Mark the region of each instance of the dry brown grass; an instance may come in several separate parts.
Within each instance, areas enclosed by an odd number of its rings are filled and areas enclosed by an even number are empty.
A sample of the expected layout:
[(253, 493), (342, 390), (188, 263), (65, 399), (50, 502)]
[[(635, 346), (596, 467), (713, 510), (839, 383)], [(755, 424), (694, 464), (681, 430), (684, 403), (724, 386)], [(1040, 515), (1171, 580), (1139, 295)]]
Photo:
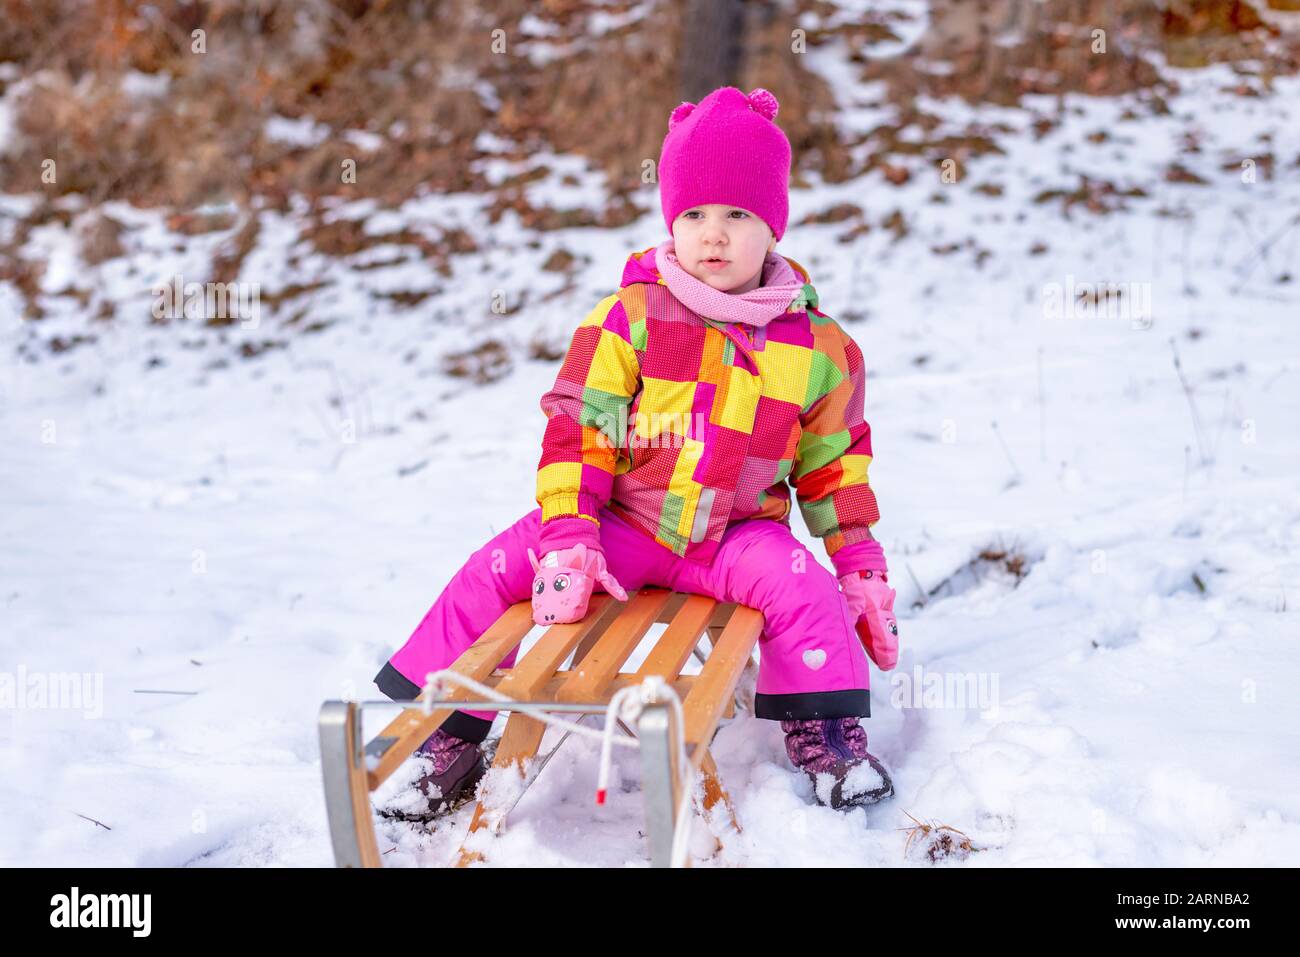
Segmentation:
[(932, 821), (922, 823), (908, 812), (903, 812), (915, 823), (911, 826), (898, 829), (909, 832), (903, 851), (905, 859), (912, 850), (913, 841), (917, 842), (917, 854), (932, 863), (949, 859), (962, 860), (972, 853), (986, 850), (986, 848), (975, 845), (965, 833), (955, 828)]
[[(529, 209), (519, 180), (498, 187), (498, 212), (514, 208), (532, 229), (621, 224), (641, 213), (627, 198), (659, 151), (669, 110), (682, 98), (678, 62), (686, 0), (662, 0), (643, 18), (594, 37), (586, 34), (590, 0), (499, 0), (493, 4), (390, 0), (1, 0), (0, 59), (16, 62), (30, 86), (16, 117), (21, 140), (0, 162), (0, 189), (186, 208), (209, 202), (260, 200), (280, 208), (288, 195), (375, 197), (391, 205), (424, 191), (488, 190), (472, 168), (484, 130), (514, 145), (505, 155), (523, 160), (544, 149), (585, 156), (611, 180), (607, 208), (596, 212)], [(835, 38), (846, 40), (865, 80), (884, 79), (901, 111), (899, 124), (867, 134), (877, 148), (858, 169), (833, 122), (834, 96), (791, 50), (791, 32), (805, 11), (829, 12), (825, 0), (798, 0), (787, 10), (759, 5), (749, 22), (738, 86), (772, 88), (782, 103), (780, 121), (794, 145), (796, 185), (808, 171), (837, 183), (879, 166), (893, 183), (906, 182), (907, 170), (888, 161), (909, 152), (965, 158), (998, 149), (987, 131), (917, 143), (935, 120), (909, 107), (917, 94), (961, 96), (976, 102), (1015, 103), (1025, 93), (1152, 91), (1155, 105), (1164, 85), (1144, 54), (1155, 49), (1177, 58), (1264, 58), (1266, 72), (1297, 67), (1251, 4), (1172, 0), (1163, 11), (1140, 0), (999, 0), (982, 5), (936, 0), (931, 24), (912, 49), (895, 58), (870, 57), (871, 43), (894, 37), (901, 26), (879, 12), (806, 38), (812, 48)], [(325, 132), (318, 144), (299, 146), (269, 139), (265, 122), (272, 116), (312, 120)], [(560, 55), (536, 64), (528, 53), (549, 41), (530, 40), (520, 29), (525, 14), (558, 27)], [(122, 79), (130, 73), (167, 79), (167, 92), (158, 98), (123, 92)], [(1100, 24), (1109, 31), (1106, 56), (1089, 54), (1089, 31)], [(380, 148), (368, 152), (346, 137), (348, 130), (379, 136)], [(58, 183), (41, 183), (41, 160), (58, 161)], [(341, 163), (357, 161), (357, 183), (342, 182)], [(206, 53), (191, 52), (193, 30), (205, 30)], [(599, 7), (612, 15), (632, 9), (634, 0)], [(493, 30), (504, 31), (506, 50), (492, 50)], [(994, 34), (1020, 35), (1020, 43), (994, 42)]]
[[(186, 209), (205, 203), (261, 201), (282, 209), (288, 195), (373, 197), (391, 205), (424, 191), (489, 190), (472, 168), (480, 132), (490, 132), (511, 144), (504, 157), (524, 160), (543, 150), (583, 155), (611, 178), (608, 208), (594, 213), (527, 208), (519, 180), (499, 186), (499, 209), (515, 208), (533, 229), (619, 224), (641, 214), (625, 194), (641, 185), (644, 160), (657, 160), (668, 112), (682, 99), (676, 72), (683, 0), (663, 0), (643, 19), (590, 38), (582, 30), (593, 4), (583, 0), (501, 0), (490, 5), (389, 0), (6, 0), (0, 22), (0, 59), (16, 62), (29, 86), (17, 109), (17, 147), (0, 160), (0, 190), (83, 195), (92, 201), (122, 199), (141, 205)], [(828, 116), (830, 94), (788, 49), (789, 24), (780, 20), (756, 26), (740, 85), (771, 87), (783, 102), (782, 120), (803, 163), (826, 167), (835, 179), (846, 168)], [(535, 64), (528, 53), (539, 45), (521, 33), (525, 13), (568, 30), (565, 54)], [(274, 117), (312, 120), (325, 133), (315, 145), (290, 145), (267, 137), (266, 121)], [(166, 80), (166, 93), (155, 98), (124, 91), (123, 80), (132, 73)], [(380, 148), (368, 152), (347, 137), (348, 130), (379, 136)], [(57, 183), (41, 182), (41, 162), (56, 159)], [(356, 183), (343, 182), (342, 163), (357, 162)], [(191, 50), (194, 30), (204, 30), (205, 53)], [(629, 0), (599, 8), (615, 15), (635, 5)], [(492, 50), (493, 30), (504, 30), (505, 51)]]
[[(410, 231), (367, 237), (361, 225), (325, 220), (335, 200), (372, 199), (388, 209), (423, 193), (470, 191), (485, 194), (491, 223), (513, 212), (526, 230), (621, 226), (647, 213), (632, 197), (661, 147), (668, 112), (685, 97), (679, 67), (687, 0), (661, 0), (642, 18), (593, 37), (587, 27), (595, 0), (124, 0), (0, 0), (0, 61), (16, 64), (23, 93), (14, 97), (16, 136), (0, 159), (0, 191), (45, 197), (0, 249), (0, 280), (10, 281), (25, 301), (27, 319), (41, 319), (40, 264), (16, 259), (32, 227), (70, 216), (50, 201), (78, 193), (90, 207), (107, 199), (166, 209), (173, 228), (190, 235), (239, 227), (212, 263), (215, 282), (235, 275), (257, 239), (255, 209), (288, 209), (291, 196), (307, 200), (306, 239), (322, 253), (341, 257), (384, 242), (406, 247), (447, 277), (452, 256), (476, 250), (481, 240), (453, 227), (435, 236)], [(872, 55), (873, 44), (898, 37), (905, 25), (871, 10), (852, 23), (807, 34), (809, 48), (843, 38), (863, 80), (883, 79), (898, 117), (850, 141), (836, 129), (836, 96), (791, 48), (791, 33), (806, 12), (832, 12), (826, 0), (792, 0), (788, 6), (753, 4), (736, 86), (770, 88), (782, 103), (778, 121), (793, 143), (795, 187), (815, 174), (835, 184), (877, 169), (888, 184), (903, 185), (915, 176), (918, 163), (953, 158), (959, 165), (999, 149), (996, 125), (940, 131), (940, 119), (912, 105), (919, 94), (962, 97), (974, 102), (1017, 103), (1025, 93), (1142, 93), (1148, 110), (1161, 112), (1167, 88), (1145, 54), (1161, 51), (1175, 61), (1250, 60), (1241, 77), (1241, 95), (1258, 95), (1275, 73), (1296, 70), (1295, 37), (1281, 39), (1261, 23), (1254, 4), (1169, 0), (1164, 13), (1146, 0), (994, 0), (986, 4), (935, 0), (933, 22), (912, 49), (887, 59)], [(556, 208), (528, 199), (528, 184), (551, 171), (536, 167), (491, 186), (477, 168), (487, 154), (525, 163), (547, 151), (581, 155), (608, 177), (608, 191), (588, 208)], [(901, 239), (910, 229), (906, 216), (885, 202), (872, 217), (839, 207), (808, 221), (850, 220), (843, 242), (880, 228)], [(1083, 176), (1079, 188), (1038, 197), (1097, 213), (1119, 208), (1132, 191)], [(113, 223), (99, 222), (81, 238), (90, 263), (114, 255)], [(267, 132), (271, 118), (309, 122), (320, 135), (304, 145), (281, 141)], [(529, 40), (520, 29), (526, 15), (560, 30), (550, 59), (530, 57), (551, 41)], [(1108, 27), (1108, 55), (1087, 55), (1088, 30), (1099, 23)], [(613, 0), (598, 9), (615, 16), (635, 8), (640, 0)], [(992, 42), (1014, 18), (1020, 43)], [(44, 161), (56, 161), (56, 182), (42, 182)], [(203, 30), (206, 51), (192, 51), (194, 30)], [(493, 30), (504, 31), (506, 49), (493, 50)], [(355, 183), (342, 176), (347, 161), (356, 162)], [(496, 147), (484, 149), (483, 133), (494, 135)], [(1171, 166), (1171, 180), (1191, 175)], [(1044, 116), (1042, 135), (1056, 122)]]
[(508, 349), (504, 343), (495, 339), (489, 339), (472, 348), (461, 352), (449, 353), (443, 357), (443, 371), (448, 375), (459, 378), (466, 378), (479, 385), (487, 384), (501, 379), (511, 371), (512, 363)]

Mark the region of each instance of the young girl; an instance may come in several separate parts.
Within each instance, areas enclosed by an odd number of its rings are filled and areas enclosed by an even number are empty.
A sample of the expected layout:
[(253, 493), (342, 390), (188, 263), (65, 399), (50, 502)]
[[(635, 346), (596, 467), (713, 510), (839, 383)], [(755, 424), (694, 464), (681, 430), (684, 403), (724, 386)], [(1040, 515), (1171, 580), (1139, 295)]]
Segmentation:
[[(661, 205), (671, 239), (627, 258), (619, 291), (601, 300), (579, 326), (553, 388), (540, 399), (547, 416), (534, 510), (470, 555), (406, 643), (375, 677), (378, 688), (395, 700), (414, 699), (427, 673), (449, 666), (511, 605), (531, 596), (539, 625), (582, 619), (593, 586), (625, 600), (625, 589), (658, 586), (751, 606), (764, 614), (755, 715), (782, 722), (789, 759), (811, 777), (818, 802), (839, 808), (872, 803), (893, 794), (889, 775), (871, 753), (858, 718), (870, 715), (867, 654), (885, 671), (897, 661), (897, 634), (883, 553), (869, 529), (880, 517), (867, 474), (872, 445), (864, 413), (865, 374), (861, 350), (833, 319), (818, 309), (818, 296), (803, 267), (773, 251), (786, 230), (791, 149), (774, 120), (779, 104), (771, 93), (724, 87), (672, 111), (659, 162)], [(418, 783), (436, 814), (477, 782), (485, 770), (481, 749), (494, 712), (456, 711), (422, 747), (433, 767)], [(823, 539), (834, 575), (808, 555), (789, 527), (791, 485), (810, 533)]]

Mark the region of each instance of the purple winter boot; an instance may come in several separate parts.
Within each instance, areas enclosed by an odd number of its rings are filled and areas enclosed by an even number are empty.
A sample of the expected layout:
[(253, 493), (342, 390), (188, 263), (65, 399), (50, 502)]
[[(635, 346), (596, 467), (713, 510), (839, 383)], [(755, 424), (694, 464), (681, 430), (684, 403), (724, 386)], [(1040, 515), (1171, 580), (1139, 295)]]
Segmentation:
[(781, 727), (786, 734), (786, 750), (791, 762), (810, 777), (818, 803), (838, 809), (869, 805), (893, 796), (892, 782), (885, 768), (867, 749), (867, 734), (856, 717), (806, 720), (782, 720)]
[(426, 821), (446, 813), (459, 805), (461, 796), (470, 797), (486, 770), (483, 754), (478, 744), (454, 736), (439, 728), (417, 750), (413, 756), (428, 758), (433, 766), (420, 777), (415, 786), (428, 802), (428, 808), (418, 813), (391, 811), (385, 815), (409, 821)]

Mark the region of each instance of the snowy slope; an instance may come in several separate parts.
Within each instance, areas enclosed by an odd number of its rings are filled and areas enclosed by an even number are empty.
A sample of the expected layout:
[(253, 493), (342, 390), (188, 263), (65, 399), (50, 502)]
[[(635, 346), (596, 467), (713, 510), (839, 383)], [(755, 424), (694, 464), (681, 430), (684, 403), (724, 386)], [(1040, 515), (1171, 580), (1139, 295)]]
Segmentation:
[[(1300, 266), (1300, 83), (1280, 79), (1276, 96), (1250, 100), (1224, 92), (1229, 76), (1209, 69), (1187, 74), (1170, 116), (1121, 121), (1125, 103), (1069, 98), (1062, 124), (1037, 140), (1023, 111), (980, 111), (1013, 129), (955, 185), (919, 164), (902, 189), (878, 177), (792, 193), (791, 228), (779, 248), (809, 268), (828, 312), (863, 316), (846, 324), (867, 355), (881, 537), (900, 593), (902, 652), (895, 672), (874, 674), (870, 743), (895, 774), (896, 800), (847, 815), (812, 805), (810, 787), (786, 762), (778, 725), (742, 715), (722, 729), (714, 749), (743, 826), (705, 866), (905, 864), (906, 813), (961, 829), (982, 849), (963, 865), (1294, 864), (1300, 857), (1300, 709), (1294, 689), (1300, 597), (1300, 454), (1293, 437), (1300, 401), (1297, 271)], [(93, 267), (78, 261), (72, 226), (37, 230), (26, 253), (50, 258), (46, 292), (72, 285), (131, 305), (91, 343), (34, 364), (8, 358), (0, 367), (0, 672), (102, 674), (102, 707), (0, 710), (0, 863), (111, 865), (328, 865), (314, 718), (324, 698), (379, 696), (369, 681), (472, 549), (530, 509), (543, 418), (536, 404), (559, 364), (520, 358), (536, 334), (560, 342), (600, 296), (615, 288), (625, 256), (662, 238), (656, 195), (646, 190), (647, 215), (626, 230), (549, 232), (535, 249), (510, 217), (490, 227), (474, 197), (423, 198), (368, 220), (371, 231), (461, 224), (492, 249), (458, 258), (450, 281), (413, 262), (367, 270), (316, 255), (298, 242), (293, 216), (266, 213), (247, 275), (261, 277), (264, 294), (294, 284), (329, 283), (303, 300), (330, 328), (215, 371), (204, 367), (240, 341), (274, 337), (281, 312), (219, 344), (213, 331), (148, 326), (151, 283), (179, 274), (198, 278), (221, 236), (176, 237), (153, 214), (121, 208), (128, 256)], [(593, 807), (597, 746), (572, 739), (519, 804), (504, 835), (482, 844), (489, 865), (646, 865), (636, 754), (620, 752), (610, 805)], [(1044, 290), (1072, 280), (1148, 284), (1150, 318), (1045, 318)], [(430, 832), (383, 822), (380, 847), (390, 865), (444, 864), (465, 834), (469, 808)], [(1105, 216), (1032, 199), (1045, 190), (1075, 188), (1080, 168), (1150, 192)], [(513, 347), (515, 371), (487, 387), (444, 375), (438, 357), (492, 335)], [(20, 322), (15, 291), (0, 283), (1, 347), (85, 330), (84, 310), (72, 298), (39, 325)], [(874, 224), (898, 206), (913, 220), (902, 240), (879, 228), (843, 245), (844, 225), (794, 225), (840, 201), (861, 204)], [(536, 268), (557, 247), (590, 257), (576, 288), (539, 302), (564, 281)], [(1279, 164), (1274, 178), (1248, 183), (1224, 164), (1258, 149), (1266, 132)], [(945, 676), (974, 682), (991, 696), (976, 702), (926, 701), (920, 690)], [(990, 547), (1024, 556), (1023, 579), (971, 558)], [(889, 110), (861, 89), (845, 121), (866, 126)], [(420, 309), (399, 310), (375, 291), (439, 289)], [(1208, 187), (1160, 180), (1172, 161), (1195, 165)], [(488, 307), (497, 290), (530, 303), (502, 317)], [(1199, 128), (1202, 153), (1181, 155), (1180, 136)], [(959, 128), (968, 107), (927, 104)], [(1173, 339), (1192, 393), (1190, 403), (1173, 364)], [(972, 189), (981, 182), (1002, 185), (998, 198)], [(367, 713), (371, 734), (392, 711)], [(701, 824), (693, 850), (711, 850)]]

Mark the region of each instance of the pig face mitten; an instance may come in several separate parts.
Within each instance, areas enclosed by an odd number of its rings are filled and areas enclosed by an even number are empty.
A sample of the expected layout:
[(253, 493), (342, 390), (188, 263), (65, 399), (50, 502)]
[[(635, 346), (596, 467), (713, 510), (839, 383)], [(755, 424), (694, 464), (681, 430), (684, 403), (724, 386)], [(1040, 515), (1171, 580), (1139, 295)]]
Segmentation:
[(843, 576), (839, 580), (849, 606), (856, 617), (856, 630), (871, 660), (884, 672), (896, 666), (898, 654), (898, 628), (893, 609), (896, 592), (885, 582), (883, 573), (867, 571)]
[(607, 592), (620, 601), (627, 601), (627, 593), (608, 570), (603, 552), (587, 548), (585, 544), (580, 543), (570, 548), (548, 552), (540, 562), (532, 548), (527, 551), (535, 574), (532, 584), (532, 602), (534, 623), (543, 626), (580, 621), (585, 617), (590, 599), (596, 584), (600, 584)]

